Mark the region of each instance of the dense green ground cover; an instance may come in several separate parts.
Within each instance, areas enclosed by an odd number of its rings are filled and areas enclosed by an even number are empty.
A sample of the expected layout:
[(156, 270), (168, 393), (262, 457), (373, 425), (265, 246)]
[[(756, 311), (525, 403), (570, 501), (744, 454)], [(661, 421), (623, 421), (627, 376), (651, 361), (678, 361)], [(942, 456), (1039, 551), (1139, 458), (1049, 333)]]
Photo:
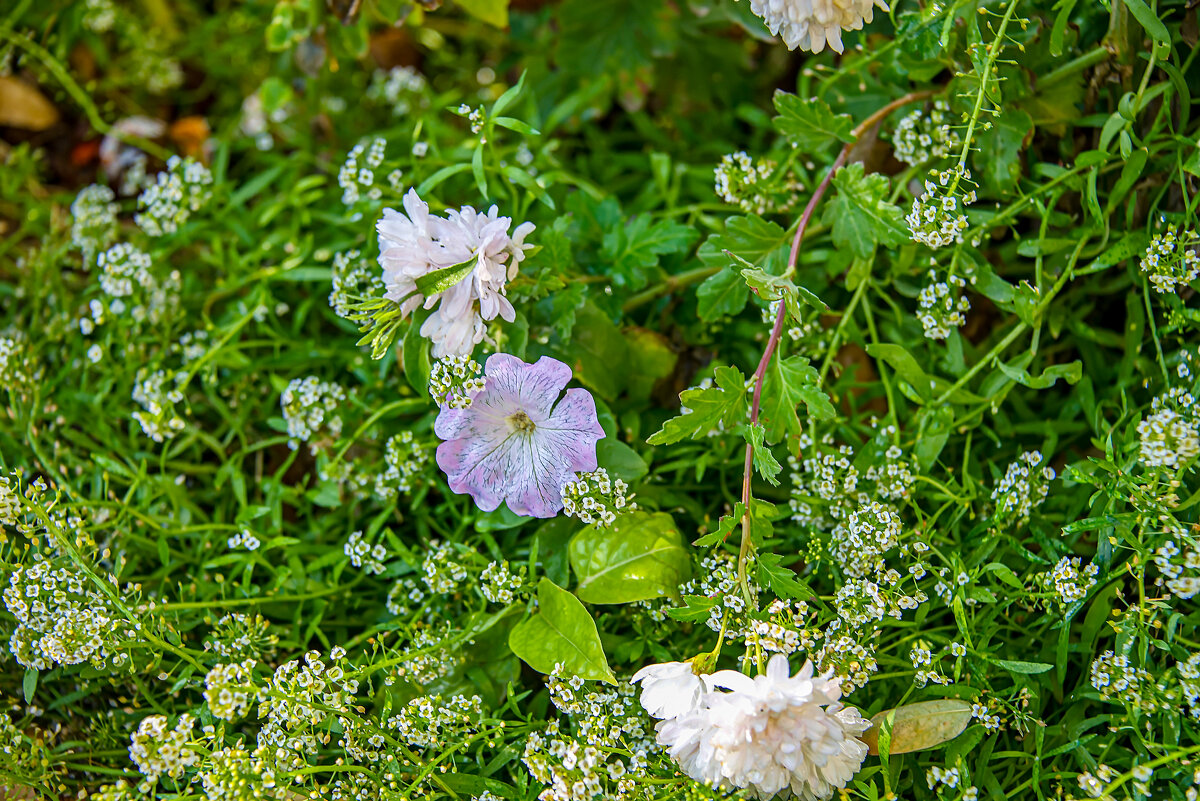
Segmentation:
[[(49, 797), (692, 799), (753, 792), (768, 780), (732, 767), (739, 755), (778, 757), (790, 742), (827, 743), (799, 723), (835, 711), (779, 701), (780, 716), (718, 692), (747, 741), (696, 757), (661, 746), (703, 717), (655, 723), (630, 679), (642, 666), (680, 661), (757, 675), (781, 652), (796, 672), (809, 659), (864, 716), (929, 700), (917, 725), (883, 716), (845, 779), (792, 785), (804, 797), (935, 799), (1197, 798), (1200, 748), (1200, 525), (1196, 217), (1200, 163), (1192, 96), (1200, 91), (1196, 4), (1172, 0), (900, 1), (816, 55), (772, 37), (749, 0), (424, 0), (229, 2), (225, 0), (10, 0), (0, 12), (0, 549), (4, 604), (0, 784)], [(454, 467), (451, 447), (484, 447), (491, 424), (533, 443), (486, 476)], [(571, 381), (552, 423), (534, 408)], [(501, 371), (527, 376), (514, 413)], [(558, 388), (522, 396), (557, 368)], [(494, 205), (507, 226), (473, 217)], [(717, 787), (692, 778), (711, 766)]]

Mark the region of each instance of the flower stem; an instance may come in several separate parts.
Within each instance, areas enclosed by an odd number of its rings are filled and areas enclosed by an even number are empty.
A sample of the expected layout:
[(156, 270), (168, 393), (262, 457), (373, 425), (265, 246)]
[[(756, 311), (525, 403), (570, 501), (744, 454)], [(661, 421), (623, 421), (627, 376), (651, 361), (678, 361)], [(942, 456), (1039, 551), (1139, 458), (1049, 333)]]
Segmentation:
[[(846, 163), (855, 144), (862, 135), (873, 128), (894, 111), (908, 104), (923, 100), (933, 95), (933, 90), (910, 93), (886, 105), (869, 116), (851, 132), (851, 142), (845, 144), (810, 199), (799, 220), (789, 254), (785, 274), (792, 275), (795, 270), (803, 237), (819, 203), (828, 189), (836, 172)], [(744, 469), (741, 500), (745, 508), (742, 519), (737, 574), (739, 583), (748, 604), (754, 606), (746, 574), (746, 565), (753, 546), (751, 534), (751, 485), (753, 466), (752, 446), (748, 443), (745, 450)], [(761, 404), (761, 394), (767, 368), (779, 344), (787, 311), (786, 304), (780, 302), (772, 329), (753, 377), (754, 388), (749, 423), (753, 427), (758, 421)]]

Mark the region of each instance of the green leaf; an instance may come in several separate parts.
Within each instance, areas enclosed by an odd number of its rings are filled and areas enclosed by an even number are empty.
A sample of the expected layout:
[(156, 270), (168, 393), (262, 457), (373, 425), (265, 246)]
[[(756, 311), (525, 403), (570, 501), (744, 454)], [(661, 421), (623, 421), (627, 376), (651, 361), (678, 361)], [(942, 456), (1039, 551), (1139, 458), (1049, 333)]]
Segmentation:
[(994, 662), (1012, 673), (1027, 675), (1043, 673), (1052, 669), (1054, 665), (1045, 663), (998, 659)]
[(585, 602), (600, 604), (629, 603), (654, 599), (676, 594), (679, 585), (691, 576), (691, 560), (681, 535), (669, 514), (637, 512), (620, 516), (608, 530), (590, 526), (577, 533), (570, 543), (571, 564), (578, 579), (575, 595)]
[(658, 332), (644, 328), (633, 327), (625, 329), (624, 334), (629, 353), (627, 394), (631, 399), (645, 400), (650, 397), (656, 384), (674, 373), (679, 357), (669, 340)]
[(648, 466), (638, 453), (627, 445), (613, 437), (606, 437), (597, 443), (597, 457), (599, 466), (605, 468), (611, 476), (622, 479), (628, 483), (632, 483), (644, 477), (648, 471)]
[(1138, 22), (1157, 44), (1164, 45), (1169, 47), (1171, 39), (1169, 32), (1166, 26), (1150, 7), (1146, 4), (1145, 0), (1122, 0)]
[(557, 664), (562, 664), (567, 675), (616, 684), (615, 677), (608, 665), (594, 620), (576, 597), (543, 577), (538, 584), (538, 612), (514, 626), (509, 635), (508, 643), (513, 653), (535, 670), (545, 674), (551, 673)]
[(1054, 385), (1059, 378), (1072, 385), (1078, 383), (1082, 376), (1082, 364), (1079, 359), (1069, 363), (1047, 367), (1040, 376), (1031, 376), (1028, 371), (997, 361), (997, 367), (1002, 373), (1015, 382), (1034, 389), (1045, 389)]
[(688, 438), (695, 438), (703, 436), (723, 423), (730, 427), (743, 422), (747, 412), (745, 379), (737, 369), (732, 367), (718, 367), (714, 374), (716, 386), (706, 389), (690, 389), (680, 394), (680, 403), (691, 411), (666, 421), (661, 429), (646, 440), (650, 445), (669, 444)]
[(714, 597), (686, 595), (682, 598), (686, 606), (667, 609), (666, 614), (673, 619), (686, 622), (700, 622), (708, 619), (710, 615), (710, 610), (720, 602), (720, 598)]
[[(492, 118), (501, 115), (510, 106), (514, 103), (524, 88), (527, 72), (523, 71), (517, 83), (505, 91), (494, 103), (490, 111)], [(503, 22), (495, 23), (502, 27), (507, 25), (507, 10), (508, 0), (501, 0), (501, 2), (492, 2), (491, 5), (503, 5), (505, 18)]]
[(975, 165), (981, 172), (986, 183), (997, 190), (1006, 191), (1015, 185), (1021, 175), (1021, 151), (1025, 138), (1033, 128), (1033, 121), (1029, 114), (1019, 109), (1009, 109), (991, 119), (991, 126), (980, 133), (977, 139), (978, 150), (975, 154)]
[(775, 129), (803, 151), (810, 152), (819, 150), (834, 142), (849, 143), (853, 141), (854, 119), (845, 114), (835, 114), (827, 103), (817, 98), (802, 98), (794, 94), (776, 90), (773, 100), (776, 110), (780, 113), (772, 121)]
[(428, 384), (431, 371), (431, 346), (429, 340), (420, 334), (420, 328), (431, 311), (419, 308), (412, 316), (402, 344), (401, 351), (404, 375), (410, 385), (421, 397), (429, 398)]
[(427, 297), (446, 291), (459, 283), (472, 273), (478, 263), (477, 259), (473, 257), (463, 263), (431, 271), (417, 278), (415, 282), (417, 292)]
[(489, 24), (499, 28), (505, 28), (509, 25), (508, 10), (510, 0), (457, 0), (458, 4), (469, 14)]
[(605, 312), (588, 301), (575, 312), (576, 320), (569, 345), (564, 350), (565, 361), (571, 364), (576, 378), (603, 398), (613, 399), (621, 393), (630, 377), (625, 371), (613, 369), (613, 365), (627, 364), (629, 360), (629, 345), (622, 333)]
[(792, 356), (785, 359), (775, 358), (766, 373), (762, 397), (762, 411), (767, 431), (766, 442), (774, 444), (788, 435), (798, 435), (802, 428), (798, 413), (798, 405), (803, 402), (810, 416), (818, 420), (830, 420), (837, 414), (828, 396), (821, 388), (819, 373), (805, 357)]
[(765, 443), (766, 431), (762, 424), (754, 423), (745, 427), (747, 442), (751, 445), (753, 464), (761, 476), (774, 486), (779, 486), (778, 474), (782, 471), (782, 467)]
[(709, 547), (724, 541), (736, 526), (740, 524), (745, 512), (745, 505), (740, 501), (736, 501), (731, 515), (721, 516), (717, 529), (695, 540), (692, 544), (698, 547)]
[(732, 268), (725, 268), (701, 283), (697, 290), (698, 308), (698, 315), (702, 321), (710, 322), (724, 316), (731, 316), (740, 313), (749, 298), (749, 291), (740, 273)]
[(647, 271), (658, 264), (659, 256), (687, 251), (698, 235), (693, 228), (670, 220), (660, 220), (656, 224), (648, 214), (641, 214), (636, 216), (625, 225), (614, 228), (604, 235), (601, 257), (610, 263), (609, 269), (617, 286), (629, 286), (635, 289), (643, 288), (648, 280)]
[(868, 745), (869, 753), (878, 754), (883, 744), (880, 729), (889, 715), (894, 714), (891, 732), (889, 754), (899, 754), (930, 749), (954, 739), (966, 728), (971, 719), (971, 705), (960, 699), (943, 699), (932, 701), (920, 702), (882, 711), (871, 717), (872, 726), (859, 738)]
[(901, 209), (886, 200), (889, 190), (887, 177), (876, 173), (865, 175), (862, 163), (855, 163), (838, 170), (832, 181), (838, 191), (836, 196), (827, 203), (823, 218), (824, 223), (832, 227), (833, 241), (838, 248), (849, 250), (856, 256), (866, 259), (878, 244), (887, 247), (898, 245), (908, 238), (908, 232)]
[(39, 674), (37, 669), (28, 667), (25, 671), (22, 684), (24, 698), (27, 704), (32, 704), (37, 687)]
[(783, 557), (779, 554), (764, 552), (757, 555), (757, 580), (760, 585), (769, 587), (778, 597), (797, 600), (804, 600), (816, 595), (807, 584), (798, 579), (794, 571), (780, 564)]
[(725, 231), (711, 236), (698, 249), (697, 256), (706, 264), (714, 266), (730, 266), (729, 252), (736, 255), (752, 265), (758, 265), (768, 256), (781, 248), (790, 246), (790, 240), (786, 231), (776, 223), (767, 221), (756, 215), (729, 217), (725, 222)]

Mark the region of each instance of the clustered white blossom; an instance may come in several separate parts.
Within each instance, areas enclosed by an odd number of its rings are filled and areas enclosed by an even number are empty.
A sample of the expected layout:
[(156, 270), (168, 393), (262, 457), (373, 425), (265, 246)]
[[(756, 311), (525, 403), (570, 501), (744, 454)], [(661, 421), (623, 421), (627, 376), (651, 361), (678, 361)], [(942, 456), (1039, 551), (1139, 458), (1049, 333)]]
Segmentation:
[(990, 707), (985, 704), (980, 703), (972, 704), (972, 717), (978, 720), (989, 731), (997, 731), (1001, 729), (1002, 723), (1000, 716), (994, 713)]
[(913, 200), (912, 208), (906, 219), (913, 240), (935, 249), (962, 242), (963, 234), (969, 226), (963, 209), (975, 201), (977, 195), (973, 189), (965, 192), (960, 192), (960, 182), (970, 182), (971, 174), (967, 169), (955, 167), (942, 171), (932, 171), (924, 186), (924, 193)]
[(833, 529), (830, 552), (844, 573), (851, 578), (861, 578), (883, 572), (884, 554), (899, 545), (901, 534), (901, 521), (897, 512), (887, 505), (874, 500), (852, 512)]
[(812, 640), (807, 637), (808, 633), (803, 627), (809, 609), (804, 602), (795, 602), (785, 599), (775, 599), (765, 610), (766, 618), (751, 620), (745, 636), (745, 642), (748, 653), (756, 646), (767, 651), (789, 655), (805, 647), (811, 646)]
[(1045, 500), (1048, 495), (1048, 483), (1056, 478), (1056, 472), (1045, 461), (1043, 455), (1037, 450), (1025, 452), (1016, 460), (1008, 465), (1004, 476), (993, 489), (991, 499), (995, 504), (995, 519), (999, 521), (1010, 520), (1022, 526), (1029, 521), (1031, 515)]
[(331, 664), (326, 664), (315, 650), (307, 652), (302, 659), (286, 662), (277, 668), (260, 698), (259, 716), (266, 721), (258, 735), (258, 746), (269, 749), (276, 761), (291, 762), (290, 752), (316, 754), (319, 742), (310, 729), (323, 726), (332, 720), (345, 721), (348, 728), (353, 725), (349, 711), (354, 706), (359, 684), (358, 680), (347, 675), (341, 663), (345, 655), (344, 649), (336, 647), (330, 652)]
[(34, 352), (27, 337), (23, 332), (11, 330), (0, 336), (0, 388), (18, 396), (31, 388), (40, 375), (40, 370), (35, 359)]
[(328, 301), (330, 306), (339, 317), (351, 319), (357, 305), (365, 300), (382, 297), (384, 293), (384, 286), (382, 278), (374, 267), (367, 259), (363, 258), (357, 248), (352, 250), (335, 254), (332, 263), (332, 287)]
[(195, 213), (211, 201), (213, 177), (207, 167), (192, 158), (182, 159), (173, 155), (167, 162), (167, 171), (158, 173), (155, 182), (149, 185), (138, 197), (138, 212), (134, 221), (150, 236), (161, 236), (173, 233)]
[(422, 565), (423, 580), (431, 592), (438, 594), (447, 594), (455, 591), (461, 583), (467, 579), (468, 573), (466, 567), (455, 559), (456, 550), (452, 544), (443, 544), (435, 539), (429, 543)]
[(382, 189), (376, 185), (375, 172), (383, 162), (387, 143), (384, 138), (374, 137), (369, 145), (365, 142), (358, 143), (349, 152), (338, 174), (338, 184), (343, 189), (342, 202), (349, 207), (359, 202), (364, 191), (370, 200), (379, 200), (382, 196)]
[(564, 678), (562, 666), (556, 665), (547, 681), (552, 703), (566, 718), (566, 726), (552, 719), (542, 732), (533, 732), (526, 739), (522, 760), (531, 776), (546, 787), (538, 796), (541, 801), (594, 801), (600, 797), (608, 801), (634, 801), (645, 797), (646, 779), (651, 775), (653, 742), (645, 728), (646, 720), (638, 706), (633, 685), (623, 682), (612, 688), (588, 691), (579, 677)]
[(945, 340), (952, 331), (966, 323), (966, 314), (971, 308), (970, 302), (966, 295), (961, 293), (966, 284), (965, 279), (953, 274), (947, 275), (944, 281), (939, 280), (936, 270), (931, 269), (928, 274), (928, 282), (921, 290), (918, 296), (919, 307), (918, 318), (922, 324), (926, 338), (937, 340)]
[(405, 653), (404, 663), (395, 671), (398, 677), (407, 679), (419, 685), (427, 685), (456, 671), (463, 661), (460, 650), (447, 647), (446, 642), (453, 629), (449, 623), (436, 628), (420, 628), (413, 634)]
[(409, 701), (398, 714), (390, 718), (387, 723), (405, 743), (413, 747), (443, 749), (449, 745), (464, 741), (480, 729), (483, 717), (482, 699), (478, 696), (453, 695), (447, 699), (436, 693), (430, 696), (420, 696)]
[(128, 243), (119, 243), (99, 254), (97, 264), (101, 271), (99, 281), (101, 289), (114, 299), (133, 295), (135, 284), (147, 290), (153, 287), (154, 279), (150, 272), (151, 260), (149, 255)]
[(484, 115), (481, 107), (475, 108), (463, 102), (457, 109), (457, 114), (467, 119), (473, 134), (478, 134), (482, 131), (484, 122)]
[(1096, 564), (1090, 563), (1084, 568), (1080, 569), (1081, 561), (1079, 557), (1063, 557), (1050, 572), (1040, 577), (1040, 582), (1043, 587), (1056, 593), (1059, 604), (1064, 607), (1083, 599), (1095, 584), (1099, 569)]
[(413, 102), (427, 88), (427, 81), (421, 73), (411, 67), (397, 66), (385, 71), (376, 69), (366, 93), (368, 99), (390, 106), (394, 115), (401, 116), (408, 114), (412, 110)]
[(894, 153), (897, 159), (912, 166), (918, 166), (949, 155), (960, 143), (950, 124), (948, 102), (938, 99), (928, 113), (923, 109), (916, 109), (899, 120), (892, 136)]
[[(1163, 577), (1159, 582), (1164, 583), (1169, 591), (1178, 598), (1190, 601), (1200, 590), (1200, 551), (1190, 546), (1183, 553), (1173, 540), (1169, 540), (1155, 550), (1154, 562)], [(1176, 557), (1181, 555), (1184, 559), (1177, 561)]]
[(1200, 238), (1194, 230), (1186, 230), (1180, 235), (1174, 225), (1164, 232), (1156, 234), (1140, 262), (1141, 271), (1147, 274), (1150, 282), (1158, 293), (1174, 293), (1200, 277)]
[(941, 685), (950, 685), (953, 681), (940, 670), (940, 662), (941, 654), (936, 656), (929, 643), (923, 640), (918, 640), (910, 649), (910, 660), (914, 668), (914, 685), (920, 689), (931, 683)]
[(15, 567), (3, 594), (5, 607), (17, 623), (9, 641), (9, 650), (21, 666), (46, 671), (55, 665), (72, 665), (87, 663), (97, 667), (119, 667), (127, 657), (117, 651), (122, 640), (132, 635), (110, 600), (67, 558), (54, 560), (41, 559)]
[(429, 383), (429, 391), (437, 406), (444, 408), (463, 409), (469, 407), (475, 395), (485, 389), (482, 366), (467, 355), (450, 355), (435, 361), (431, 368)]
[(89, 265), (94, 255), (110, 244), (116, 238), (118, 209), (113, 191), (107, 186), (92, 184), (81, 190), (70, 207), (72, 219), (71, 236), (72, 244), (83, 252), (85, 266)]
[(806, 801), (829, 798), (855, 776), (867, 754), (867, 747), (858, 738), (870, 725), (854, 708), (841, 705), (841, 683), (830, 674), (816, 675), (810, 660), (792, 677), (786, 655), (773, 654), (764, 674), (753, 678), (728, 670), (702, 676), (690, 675), (691, 666), (681, 662), (644, 667), (632, 680), (648, 684), (643, 703), (649, 713), (663, 719), (656, 725), (657, 741), (688, 776), (711, 787), (748, 790), (750, 796), (765, 801), (784, 791)]
[(416, 481), (430, 460), (427, 448), (415, 439), (411, 431), (405, 430), (389, 438), (385, 443), (384, 456), (384, 468), (375, 478), (374, 492), (380, 498), (386, 500), (394, 498), (401, 492), (407, 493), (413, 490)]
[(403, 578), (396, 581), (390, 589), (386, 602), (386, 607), (390, 614), (397, 616), (407, 616), (412, 613), (414, 605), (419, 605), (424, 601), (426, 594), (412, 578)]
[(177, 779), (182, 776), (185, 770), (198, 762), (200, 754), (187, 746), (192, 742), (195, 720), (190, 714), (183, 714), (178, 719), (174, 727), (170, 728), (168, 719), (162, 715), (152, 715), (143, 719), (132, 736), (128, 754), (145, 778), (147, 787), (164, 775)]
[(255, 551), (260, 547), (261, 542), (253, 532), (244, 528), (227, 539), (227, 547), (231, 550), (236, 550), (242, 548), (248, 551)]
[(207, 801), (280, 801), (288, 797), (289, 791), (287, 784), (278, 782), (266, 749), (259, 748), (250, 753), (240, 745), (216, 750), (206, 759), (197, 776)]
[(800, 49), (818, 53), (823, 51), (826, 45), (838, 53), (843, 52), (842, 32), (852, 30), (861, 30), (864, 23), (871, 23), (875, 6), (886, 11), (889, 6), (882, 0), (750, 0), (750, 7), (753, 13), (762, 18), (773, 35), (779, 35), (790, 50)]
[(387, 551), (382, 543), (371, 544), (365, 537), (362, 531), (353, 531), (345, 544), (343, 550), (353, 566), (360, 568), (367, 573), (377, 575), (385, 571), (384, 561), (388, 556)]
[(777, 175), (778, 163), (770, 159), (762, 159), (757, 163), (744, 150), (725, 155), (714, 171), (714, 192), (726, 202), (736, 206), (744, 212), (761, 215), (787, 212), (797, 203), (802, 185), (788, 173)]
[(1175, 469), (1188, 464), (1200, 454), (1200, 411), (1192, 394), (1179, 387), (1172, 387), (1169, 391), (1155, 398), (1152, 402), (1150, 415), (1138, 424), (1137, 430), (1140, 441), (1139, 459), (1147, 466)]
[[(701, 596), (718, 601), (710, 607), (706, 625), (715, 632), (725, 631), (727, 638), (735, 639), (744, 637), (749, 628), (748, 610), (746, 601), (739, 583), (736, 556), (720, 551), (715, 551), (703, 559), (695, 577), (679, 586), (680, 596), (691, 595)], [(761, 589), (753, 578), (753, 560), (749, 560), (747, 572), (747, 586), (752, 597), (757, 599)]]
[[(437, 307), (422, 325), (419, 333), (433, 341), (433, 356), (466, 355), (485, 337), (485, 323), (499, 316), (509, 322), (515, 321), (515, 310), (505, 295), (507, 282), (514, 278), (529, 246), (524, 238), (535, 229), (532, 223), (523, 223), (509, 236), (510, 218), (499, 216), (495, 205), (482, 215), (470, 206), (448, 210), (446, 218), (431, 215), (427, 206), (412, 189), (404, 196), (405, 215), (386, 208), (376, 227), (379, 233), (380, 261), (387, 290), (386, 297), (398, 303), (404, 316), (421, 306), (427, 309)], [(426, 295), (418, 290), (417, 281), (438, 270), (474, 263), (471, 272), (449, 288)]]
[[(874, 494), (886, 500), (898, 501), (908, 498), (915, 480), (910, 463), (903, 458), (903, 450), (898, 446), (892, 445), (884, 453), (884, 462), (868, 467), (866, 474), (867, 480), (875, 482)], [(890, 436), (895, 430), (895, 426), (886, 426), (880, 433), (884, 436)]]
[(1200, 652), (1195, 652), (1184, 661), (1176, 662), (1176, 672), (1179, 678), (1183, 699), (1187, 703), (1190, 716), (1194, 719), (1200, 719)]
[(132, 416), (140, 425), (145, 435), (160, 443), (173, 437), (187, 425), (174, 406), (183, 401), (182, 387), (187, 381), (186, 374), (160, 370), (152, 372), (142, 367), (137, 374), (131, 398), (141, 406), (143, 410), (134, 412)]
[(324, 436), (334, 440), (340, 435), (343, 423), (340, 413), (340, 406), (348, 399), (345, 390), (335, 383), (322, 381), (314, 375), (291, 380), (281, 395), (281, 405), (283, 416), (286, 422), (290, 448), (295, 449), (299, 447), (300, 442), (310, 442), (310, 450), (315, 454), (319, 448), (316, 438)]
[(628, 485), (621, 479), (611, 479), (605, 467), (594, 471), (581, 473), (562, 487), (561, 493), (564, 515), (575, 517), (585, 524), (608, 528), (615, 520), (618, 512), (625, 510), (636, 510), (637, 505), (627, 498)]
[(258, 696), (253, 675), (253, 670), (256, 664), (255, 660), (248, 659), (238, 663), (231, 663), (214, 666), (206, 675), (204, 696), (210, 710), (215, 718), (228, 721), (236, 720), (247, 713), (251, 704)]
[(1152, 713), (1164, 708), (1170, 697), (1165, 678), (1158, 680), (1146, 670), (1135, 666), (1126, 654), (1116, 654), (1109, 649), (1092, 662), (1090, 674), (1092, 686), (1099, 692), (1102, 699), (1116, 703), (1121, 703), (1145, 713)]
[(223, 616), (214, 623), (211, 634), (204, 642), (204, 649), (228, 660), (243, 660), (247, 658), (259, 658), (272, 652), (278, 641), (278, 635), (269, 633), (270, 623), (261, 614), (249, 615), (244, 613), (234, 612)]
[(515, 573), (511, 571), (507, 561), (498, 562), (494, 560), (486, 566), (480, 575), (479, 583), (480, 591), (489, 602), (503, 604), (512, 603), (524, 584), (524, 567)]

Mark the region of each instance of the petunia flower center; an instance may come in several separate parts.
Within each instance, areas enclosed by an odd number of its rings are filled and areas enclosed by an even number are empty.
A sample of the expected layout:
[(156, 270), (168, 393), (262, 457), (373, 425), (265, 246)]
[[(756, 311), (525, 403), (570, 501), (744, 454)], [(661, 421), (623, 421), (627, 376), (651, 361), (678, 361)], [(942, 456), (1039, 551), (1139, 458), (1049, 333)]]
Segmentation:
[(524, 411), (519, 411), (506, 418), (511, 430), (517, 433), (526, 434), (532, 433), (537, 428), (535, 424)]

